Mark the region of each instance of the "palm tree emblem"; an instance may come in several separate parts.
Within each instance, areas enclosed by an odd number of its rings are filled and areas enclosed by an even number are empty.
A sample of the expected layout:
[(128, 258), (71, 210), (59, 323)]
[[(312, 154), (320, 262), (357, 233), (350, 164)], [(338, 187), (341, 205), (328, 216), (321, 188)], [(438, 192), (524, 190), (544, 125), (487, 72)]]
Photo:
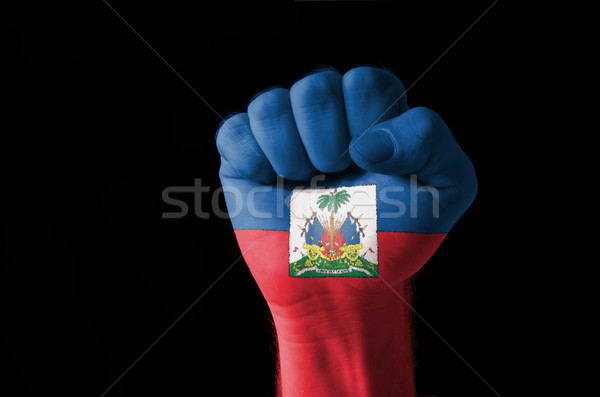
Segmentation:
[(344, 204), (349, 202), (350, 196), (345, 189), (338, 192), (336, 188), (333, 192), (319, 196), (317, 203), (320, 209), (325, 209), (326, 207), (328, 211), (331, 211), (329, 223), (330, 223), (329, 231), (331, 242), (334, 238), (333, 234), (334, 230), (335, 215), (340, 207)]

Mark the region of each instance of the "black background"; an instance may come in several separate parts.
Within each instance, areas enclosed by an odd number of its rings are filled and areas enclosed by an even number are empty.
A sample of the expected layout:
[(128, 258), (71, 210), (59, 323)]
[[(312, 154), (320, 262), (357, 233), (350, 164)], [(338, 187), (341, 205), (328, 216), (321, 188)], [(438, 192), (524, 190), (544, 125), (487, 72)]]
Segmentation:
[[(209, 211), (211, 194), (220, 186), (217, 175), (219, 162), (213, 139), (220, 119), (103, 1), (86, 4), (50, 4), (12, 8), (2, 12), (3, 104), (3, 247), (0, 283), (2, 307), (2, 386), (11, 396), (100, 396), (240, 255), (228, 219), (197, 219), (192, 211), (181, 220), (163, 220), (160, 214), (174, 210), (162, 202), (161, 193), (168, 186), (191, 186), (198, 177), (212, 192), (203, 197), (203, 210)], [(502, 396), (530, 390), (522, 381), (530, 378), (527, 343), (534, 341), (527, 324), (536, 318), (535, 302), (522, 299), (525, 269), (536, 266), (537, 251), (532, 248), (532, 234), (545, 234), (539, 227), (540, 208), (530, 194), (534, 187), (525, 170), (540, 148), (531, 103), (540, 83), (532, 60), (544, 51), (544, 38), (531, 28), (523, 10), (500, 1), (424, 75), (420, 77), (493, 2), (416, 1), (412, 2), (220, 2), (216, 5), (109, 1), (129, 24), (222, 116), (243, 109), (256, 92), (274, 84), (287, 87), (319, 65), (330, 65), (343, 72), (355, 66), (369, 64), (391, 68), (409, 88), (408, 105), (434, 108), (445, 120), (476, 167), (480, 185), (478, 197), (416, 280), (415, 310)], [(155, 395), (273, 395), (274, 354), (268, 309), (244, 262), (240, 261), (107, 392), (106, 396)], [(416, 320), (418, 393), (445, 396), (494, 396), (494, 392), (422, 322)], [(193, 205), (191, 194), (178, 197)]]

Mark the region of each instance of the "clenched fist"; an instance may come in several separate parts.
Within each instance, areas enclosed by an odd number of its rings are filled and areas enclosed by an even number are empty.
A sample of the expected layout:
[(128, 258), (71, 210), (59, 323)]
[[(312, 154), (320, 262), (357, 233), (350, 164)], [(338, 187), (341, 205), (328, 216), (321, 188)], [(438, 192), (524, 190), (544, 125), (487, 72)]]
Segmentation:
[(279, 389), (282, 396), (415, 396), (409, 321), (405, 283), (432, 255), (452, 226), (475, 198), (477, 183), (472, 165), (439, 115), (426, 108), (408, 108), (402, 82), (390, 72), (373, 67), (358, 67), (342, 75), (332, 71), (315, 73), (296, 82), (290, 89), (277, 88), (261, 93), (251, 101), (246, 112), (229, 117), (219, 128), (216, 142), (222, 161), (220, 175), (232, 223), (243, 255), (272, 312), (278, 339), (280, 367)]

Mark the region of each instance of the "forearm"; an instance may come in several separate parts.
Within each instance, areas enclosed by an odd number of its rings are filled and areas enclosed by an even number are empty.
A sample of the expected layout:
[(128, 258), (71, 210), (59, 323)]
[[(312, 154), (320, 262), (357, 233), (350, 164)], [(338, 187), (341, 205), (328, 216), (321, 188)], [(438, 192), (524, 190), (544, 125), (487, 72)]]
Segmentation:
[[(408, 307), (391, 290), (383, 296), (377, 296), (376, 303), (359, 308), (351, 304), (354, 297), (334, 296), (336, 310), (314, 311), (303, 314), (297, 310), (281, 310), (276, 307), (272, 308), (279, 343), (280, 381), (282, 397), (315, 396), (374, 396), (415, 397), (415, 392), (410, 325)], [(309, 307), (316, 304), (324, 305), (323, 297), (319, 297), (320, 302), (313, 302), (309, 299), (299, 304)], [(340, 310), (340, 299), (349, 299), (348, 305)]]

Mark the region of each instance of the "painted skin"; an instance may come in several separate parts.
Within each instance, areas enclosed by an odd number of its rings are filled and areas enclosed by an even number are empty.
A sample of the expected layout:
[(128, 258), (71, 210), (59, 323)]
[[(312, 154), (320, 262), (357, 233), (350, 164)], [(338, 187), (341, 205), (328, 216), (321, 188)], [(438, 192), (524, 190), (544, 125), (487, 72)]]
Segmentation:
[[(410, 300), (408, 279), (421, 268), (436, 250), (448, 232), (474, 199), (478, 187), (473, 167), (441, 117), (427, 108), (408, 108), (404, 87), (398, 78), (388, 71), (370, 67), (358, 67), (341, 75), (333, 70), (312, 74), (295, 83), (291, 90), (280, 88), (265, 91), (252, 100), (246, 113), (235, 114), (221, 125), (217, 135), (217, 145), (222, 159), (220, 176), (239, 247), (272, 313), (278, 341), (280, 378), (278, 383), (281, 397), (321, 396), (412, 397), (416, 395), (412, 358), (412, 347), (409, 312), (405, 303)], [(327, 187), (377, 185), (379, 278), (298, 278), (289, 276), (289, 239), (290, 217), (285, 205), (295, 187), (304, 186), (319, 172), (325, 173)], [(411, 196), (411, 189), (433, 187), (438, 193), (439, 216), (432, 212), (433, 196), (426, 192)], [(337, 254), (342, 241), (337, 236), (329, 242), (328, 255)], [(276, 183), (276, 174), (285, 179), (282, 184)], [(411, 176), (415, 175), (420, 183), (413, 186)], [(405, 211), (401, 212), (397, 203), (404, 203)], [(383, 217), (384, 213), (398, 216)]]

